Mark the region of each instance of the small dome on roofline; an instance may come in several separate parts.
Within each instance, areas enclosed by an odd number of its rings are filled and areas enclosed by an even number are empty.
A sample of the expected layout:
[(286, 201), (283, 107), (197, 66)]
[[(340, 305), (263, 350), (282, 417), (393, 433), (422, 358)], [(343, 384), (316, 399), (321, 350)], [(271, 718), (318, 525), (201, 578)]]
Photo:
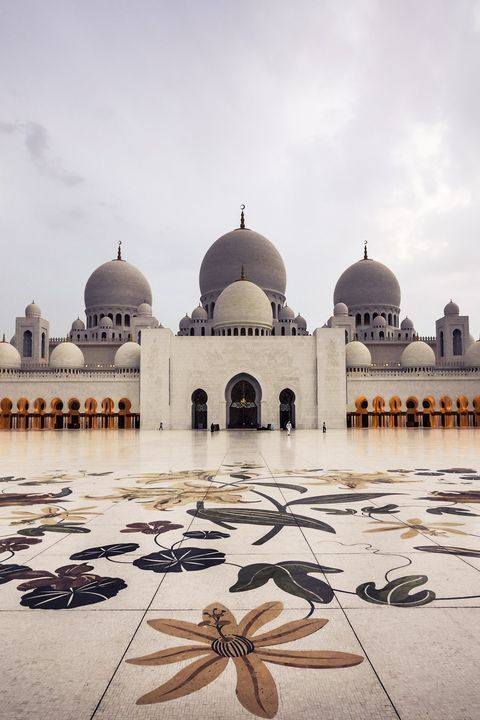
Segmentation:
[(25, 311), (25, 316), (28, 317), (41, 317), (41, 308), (34, 302), (36, 301), (31, 301), (33, 302), (26, 306)]
[(142, 302), (137, 308), (137, 315), (140, 316), (152, 316), (152, 307), (149, 303), (145, 302)]
[(465, 353), (465, 365), (468, 367), (480, 367), (480, 339), (479, 341), (473, 342), (468, 348)]
[(205, 309), (200, 305), (198, 305), (192, 312), (191, 316), (192, 320), (202, 320), (206, 321), (208, 319), (208, 315)]
[(373, 327), (376, 328), (383, 328), (387, 326), (387, 322), (383, 316), (379, 315), (373, 320)]
[(414, 325), (413, 321), (409, 318), (405, 317), (402, 321), (400, 326), (401, 330), (414, 330)]
[(427, 343), (417, 340), (410, 343), (403, 351), (400, 358), (400, 363), (402, 367), (431, 367), (435, 366), (435, 355), (433, 350)]
[(335, 304), (333, 311), (334, 316), (348, 316), (348, 308), (346, 304), (342, 302), (339, 302)]
[(83, 368), (85, 364), (84, 355), (78, 346), (71, 342), (62, 342), (53, 349), (50, 355), (50, 367), (55, 369), (68, 368)]
[(5, 341), (0, 342), (0, 368), (9, 369), (17, 369), (21, 367), (21, 358), (20, 354), (16, 348), (12, 345), (4, 340)]
[(294, 320), (295, 316), (295, 314), (292, 308), (287, 305), (282, 306), (278, 314), (278, 319), (282, 321), (283, 320)]
[(114, 366), (121, 368), (129, 368), (133, 369), (140, 368), (141, 352), (141, 346), (135, 342), (129, 341), (120, 346), (116, 352), (114, 359)]
[(371, 354), (366, 345), (356, 340), (346, 343), (345, 350), (346, 348), (346, 367), (368, 367), (372, 365)]
[(99, 327), (102, 328), (106, 328), (108, 329), (113, 327), (113, 322), (111, 318), (107, 316), (102, 317), (99, 322)]
[(444, 308), (444, 316), (453, 315), (459, 315), (460, 312), (459, 307), (456, 303), (451, 300), (450, 301)]
[(298, 328), (304, 330), (308, 329), (307, 328), (307, 323), (305, 318), (299, 313), (296, 317), (295, 319), (295, 323), (296, 323)]
[(73, 321), (71, 328), (72, 331), (81, 331), (85, 330), (85, 325), (83, 321), (79, 318), (78, 318)]
[(191, 319), (187, 314), (180, 320), (179, 325), (179, 329), (182, 330), (187, 329), (190, 327), (191, 323)]

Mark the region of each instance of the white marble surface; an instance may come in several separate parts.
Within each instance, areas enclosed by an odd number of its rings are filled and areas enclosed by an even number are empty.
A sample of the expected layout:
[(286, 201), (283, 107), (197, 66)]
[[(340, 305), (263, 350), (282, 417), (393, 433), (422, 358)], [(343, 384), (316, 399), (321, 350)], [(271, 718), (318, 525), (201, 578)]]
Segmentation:
[[(305, 588), (319, 592), (319, 580), (331, 595), (326, 602), (315, 601), (311, 619), (328, 619), (324, 628), (275, 648), (280, 651), (326, 649), (363, 657), (362, 664), (326, 670), (267, 664), (279, 692), (278, 719), (321, 717), (333, 720), (477, 720), (480, 701), (478, 680), (480, 592), (480, 459), (478, 430), (410, 430), (296, 431), (289, 437), (283, 432), (145, 432), (128, 431), (0, 433), (0, 543), (14, 537), (19, 548), (0, 554), (0, 568), (15, 564), (28, 567), (32, 575), (0, 584), (0, 629), (2, 641), (1, 720), (45, 719), (71, 720), (196, 717), (201, 720), (256, 717), (236, 699), (233, 660), (216, 680), (195, 692), (159, 704), (136, 705), (138, 699), (174, 676), (187, 663), (147, 667), (124, 661), (192, 641), (153, 630), (148, 621), (168, 618), (199, 624), (203, 609), (215, 602), (230, 608), (237, 620), (260, 604), (282, 602), (284, 610), (264, 631), (304, 618), (310, 610)], [(87, 563), (84, 574), (119, 579), (116, 594), (94, 603), (59, 609), (33, 609), (20, 600), (35, 591), (17, 586), (53, 576), (59, 568)], [(218, 553), (218, 564), (179, 572), (142, 570), (144, 556), (171, 552), (172, 543), (180, 551), (191, 548)], [(295, 575), (301, 589), (270, 576), (250, 589), (239, 583), (241, 572), (253, 565), (278, 568), (280, 562), (309, 567), (311, 574)], [(110, 557), (74, 558), (88, 549), (130, 543), (129, 551)], [(124, 531), (130, 523), (171, 522), (163, 534)], [(408, 593), (401, 587), (389, 594), (380, 590), (402, 577), (414, 580)], [(282, 510), (285, 527), (263, 543), (286, 503), (300, 501)], [(368, 583), (383, 601), (367, 602), (359, 587)], [(72, 522), (83, 532), (35, 531)], [(226, 534), (210, 539), (182, 535), (204, 531)], [(409, 605), (411, 595), (425, 597), (429, 600), (418, 606)], [(463, 555), (444, 552), (451, 547), (463, 548)], [(324, 522), (336, 532), (324, 532), (317, 523)], [(264, 717), (272, 717), (272, 705), (267, 703)], [(212, 522), (212, 518), (228, 524), (228, 529)], [(318, 565), (338, 571), (322, 572)], [(71, 597), (86, 597), (76, 590)]]

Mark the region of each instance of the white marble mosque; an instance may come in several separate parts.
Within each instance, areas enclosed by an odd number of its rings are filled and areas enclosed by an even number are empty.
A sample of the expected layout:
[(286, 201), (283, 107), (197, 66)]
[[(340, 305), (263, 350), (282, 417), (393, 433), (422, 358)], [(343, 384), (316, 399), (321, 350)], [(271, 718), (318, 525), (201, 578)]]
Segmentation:
[(120, 246), (116, 258), (99, 265), (85, 285), (85, 320), (75, 318), (67, 338), (51, 337), (48, 321), (35, 301), (26, 306), (24, 316), (16, 318), (15, 333), (10, 342), (0, 342), (0, 429), (111, 428), (180, 429), (233, 428), (283, 428), (288, 420), (298, 429), (357, 427), (451, 427), (480, 426), (480, 343), (469, 334), (469, 319), (450, 298), (429, 337), (418, 337), (413, 319), (401, 316), (401, 289), (392, 270), (368, 256), (366, 243), (362, 258), (346, 269), (338, 280), (333, 291), (333, 313), (324, 324), (308, 328), (306, 320), (286, 303), (286, 266), (271, 240), (245, 226), (243, 207), (239, 227), (218, 238), (206, 252), (199, 272), (200, 304), (180, 320), (178, 332), (163, 327), (152, 312), (152, 291), (144, 274), (122, 257)]

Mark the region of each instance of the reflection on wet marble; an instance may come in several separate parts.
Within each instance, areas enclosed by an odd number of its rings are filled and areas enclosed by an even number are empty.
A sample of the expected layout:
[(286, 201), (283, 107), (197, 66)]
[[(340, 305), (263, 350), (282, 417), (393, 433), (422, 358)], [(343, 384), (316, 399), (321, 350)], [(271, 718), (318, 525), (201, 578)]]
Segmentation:
[(480, 692), (476, 677), (480, 599), (480, 460), (478, 431), (412, 429), (283, 433), (231, 432), (60, 432), (0, 434), (1, 469), (0, 480), (0, 627), (4, 652), (1, 720), (23, 720), (28, 716), (69, 720), (196, 717), (201, 720), (230, 717), (324, 718), (329, 719), (472, 720), (478, 716)]

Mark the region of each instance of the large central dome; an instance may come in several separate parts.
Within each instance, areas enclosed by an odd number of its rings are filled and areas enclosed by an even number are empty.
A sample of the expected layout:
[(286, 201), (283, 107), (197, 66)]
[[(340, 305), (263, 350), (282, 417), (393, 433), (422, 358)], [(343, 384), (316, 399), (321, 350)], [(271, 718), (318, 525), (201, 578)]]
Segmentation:
[(84, 293), (86, 312), (91, 308), (107, 308), (124, 306), (131, 308), (136, 308), (142, 303), (152, 304), (152, 295), (150, 286), (146, 278), (136, 267), (121, 259), (116, 259), (103, 264), (94, 271), (87, 282)]
[(201, 265), (199, 280), (202, 299), (214, 299), (229, 285), (238, 280), (243, 265), (248, 280), (256, 284), (268, 294), (273, 293), (280, 296), (284, 296), (286, 287), (286, 270), (280, 254), (273, 244), (265, 236), (246, 228), (238, 228), (220, 237), (208, 250)]
[(381, 263), (365, 257), (352, 265), (344, 271), (337, 282), (334, 292), (334, 305), (341, 302), (346, 304), (350, 310), (354, 309), (359, 306), (392, 306), (396, 308), (400, 306), (401, 293), (398, 280), (390, 269)]

